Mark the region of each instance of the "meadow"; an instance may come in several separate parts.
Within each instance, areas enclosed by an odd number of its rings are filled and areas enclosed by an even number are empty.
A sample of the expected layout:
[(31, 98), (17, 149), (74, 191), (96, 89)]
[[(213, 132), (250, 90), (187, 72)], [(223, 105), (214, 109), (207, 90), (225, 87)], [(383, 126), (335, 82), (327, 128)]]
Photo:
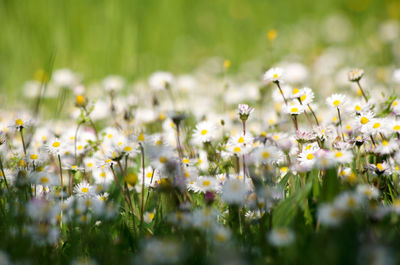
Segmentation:
[(0, 1), (0, 23), (3, 27), (0, 42), (0, 265), (29, 264), (319, 264), (399, 264), (400, 239), (400, 4), (396, 1), (234, 1), (124, 1), (26, 1)]

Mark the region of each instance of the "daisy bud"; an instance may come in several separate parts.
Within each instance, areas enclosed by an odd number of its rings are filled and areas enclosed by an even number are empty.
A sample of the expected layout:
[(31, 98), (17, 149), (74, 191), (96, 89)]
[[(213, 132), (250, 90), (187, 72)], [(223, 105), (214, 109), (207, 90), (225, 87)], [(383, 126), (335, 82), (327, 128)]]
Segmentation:
[(356, 68), (352, 70), (348, 73), (348, 77), (349, 81), (353, 82), (357, 82), (361, 79), (364, 74), (364, 71), (365, 70)]
[(78, 107), (85, 107), (87, 103), (86, 98), (82, 95), (78, 95), (77, 94), (76, 99), (75, 105)]
[(211, 191), (206, 191), (204, 195), (204, 198), (207, 204), (211, 204), (213, 203), (215, 198), (215, 194)]
[(250, 107), (246, 104), (239, 104), (238, 107), (239, 114), (240, 118), (242, 121), (246, 121), (251, 113), (255, 110), (254, 109), (253, 107)]

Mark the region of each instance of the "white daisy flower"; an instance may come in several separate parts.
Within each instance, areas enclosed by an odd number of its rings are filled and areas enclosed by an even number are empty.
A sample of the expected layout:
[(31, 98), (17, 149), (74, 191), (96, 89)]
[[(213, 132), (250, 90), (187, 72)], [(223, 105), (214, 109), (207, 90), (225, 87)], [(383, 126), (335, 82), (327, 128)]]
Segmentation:
[(281, 247), (289, 245), (295, 240), (295, 235), (293, 231), (287, 228), (274, 228), (276, 229), (272, 229), (268, 235), (268, 239), (271, 245), (278, 247)]
[(211, 142), (215, 137), (216, 128), (214, 124), (208, 121), (204, 121), (197, 124), (195, 129), (193, 133), (193, 141), (196, 143), (200, 143)]
[(346, 102), (346, 96), (342, 94), (332, 94), (331, 96), (326, 99), (327, 104), (331, 106), (331, 107), (340, 108), (344, 106)]
[(311, 88), (305, 87), (301, 90), (303, 91), (301, 97), (300, 95), (300, 99), (302, 103), (302, 104), (307, 105), (312, 103), (314, 99), (314, 93)]
[(378, 154), (385, 155), (391, 154), (398, 150), (399, 148), (399, 146), (398, 141), (392, 138), (393, 139), (387, 140), (383, 140), (377, 145), (373, 151)]
[(356, 192), (361, 195), (371, 200), (372, 199), (378, 199), (379, 197), (379, 190), (375, 187), (371, 185), (363, 184), (362, 185), (358, 185), (356, 189)]
[(306, 150), (302, 152), (299, 155), (297, 159), (301, 165), (309, 169), (311, 169), (314, 165), (316, 161), (316, 157), (315, 154), (316, 150)]
[(362, 202), (362, 199), (359, 194), (351, 192), (347, 192), (347, 191), (340, 194), (335, 198), (334, 202), (334, 206), (342, 210), (352, 210), (360, 207)]
[(82, 182), (76, 185), (75, 185), (74, 189), (74, 193), (79, 197), (91, 197), (95, 195), (94, 191), (93, 186), (88, 183), (89, 182), (83, 181)]
[(265, 73), (263, 77), (263, 80), (268, 83), (273, 82), (278, 82), (282, 83), (282, 77), (284, 73), (283, 69), (281, 68), (272, 68), (265, 72)]
[(317, 215), (319, 221), (322, 225), (334, 227), (340, 224), (344, 216), (343, 215), (343, 211), (333, 205), (329, 204), (321, 204), (318, 209)]
[(348, 73), (348, 77), (349, 81), (356, 82), (360, 80), (364, 74), (364, 71), (365, 70), (356, 68), (352, 70)]
[(353, 159), (353, 153), (351, 151), (347, 150), (336, 150), (332, 153), (334, 154), (334, 158), (338, 164), (339, 163), (342, 164), (351, 163)]
[(174, 83), (174, 78), (172, 74), (168, 72), (164, 72), (160, 71), (152, 74), (149, 79), (149, 84), (152, 89), (157, 90), (161, 90), (165, 89)]
[(196, 192), (204, 193), (208, 191), (217, 191), (219, 190), (219, 186), (218, 181), (215, 177), (205, 176), (199, 176), (193, 183), (188, 185), (188, 189), (193, 191)]
[[(147, 168), (146, 166), (144, 173), (145, 187), (155, 187), (160, 180), (161, 178), (159, 170), (157, 170), (150, 166), (148, 166)], [(138, 176), (140, 186), (142, 185), (143, 179), (143, 170), (141, 170)]]
[(47, 143), (46, 148), (49, 153), (56, 156), (61, 155), (63, 154), (64, 150), (64, 144), (61, 140), (57, 138), (53, 138)]
[(223, 200), (229, 204), (236, 204), (243, 205), (246, 199), (247, 195), (247, 191), (245, 183), (243, 181), (236, 179), (228, 179), (224, 184), (222, 188), (222, 194), (221, 196), (222, 200)]
[(291, 101), (283, 107), (283, 111), (288, 114), (294, 115), (298, 115), (304, 113), (305, 107), (297, 101)]
[(125, 81), (123, 77), (115, 75), (113, 75), (106, 77), (103, 81), (103, 86), (106, 92), (111, 93), (115, 93), (119, 91), (124, 87), (125, 83)]

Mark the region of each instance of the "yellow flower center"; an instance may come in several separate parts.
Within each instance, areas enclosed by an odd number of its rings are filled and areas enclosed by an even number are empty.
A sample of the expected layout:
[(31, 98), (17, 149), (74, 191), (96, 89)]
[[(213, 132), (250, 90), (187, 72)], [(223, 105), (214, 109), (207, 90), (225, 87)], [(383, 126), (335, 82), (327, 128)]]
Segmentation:
[(385, 170), (384, 169), (383, 165), (380, 163), (379, 163), (375, 166), (381, 171)]
[(363, 125), (369, 122), (369, 119), (365, 117), (362, 117), (360, 120), (361, 124), (363, 124)]
[(298, 108), (294, 107), (292, 109), (291, 107), (291, 112), (296, 113), (294, 112), (298, 112)]
[(144, 141), (145, 137), (144, 139), (144, 134), (142, 133), (140, 133), (138, 137), (138, 141)]
[(86, 193), (90, 190), (86, 187), (82, 187), (84, 188), (81, 188), (81, 192)]
[(105, 172), (101, 172), (100, 175), (100, 177), (105, 178), (106, 177), (106, 173)]
[(312, 160), (314, 157), (315, 156), (311, 153), (306, 156), (306, 157), (308, 160)]
[(206, 181), (203, 181), (202, 185), (203, 183), (203, 186), (207, 187), (212, 183), (208, 180), (204, 180)]
[(301, 101), (305, 101), (307, 97), (305, 93), (304, 95), (303, 95), (300, 97)]
[(294, 94), (296, 94), (300, 92), (298, 88), (294, 88), (292, 92)]
[(239, 143), (244, 143), (244, 141), (245, 141), (243, 137), (240, 137), (238, 140)]
[(34, 160), (38, 159), (38, 155), (34, 154), (31, 154), (30, 157), (33, 161)]
[(43, 183), (48, 183), (49, 179), (46, 177), (42, 177), (41, 179), (40, 177), (40, 182)]
[(77, 95), (76, 98), (76, 102), (77, 106), (84, 106), (86, 104), (86, 100), (84, 96), (82, 95)]
[(393, 128), (393, 130), (398, 131), (400, 130), (400, 125), (395, 125)]
[(132, 147), (128, 146), (126, 146), (125, 148), (124, 146), (124, 151), (127, 152), (132, 151)]
[(241, 148), (239, 147), (235, 147), (233, 150), (234, 152), (239, 153), (241, 150)]
[(191, 161), (187, 158), (185, 158), (181, 161), (185, 164), (187, 164)]
[(341, 103), (340, 100), (335, 100), (334, 102), (333, 100), (333, 105), (336, 107)]
[(163, 156), (159, 158), (159, 160), (161, 163), (165, 163), (167, 161), (166, 157)]
[(56, 148), (60, 146), (60, 142), (55, 142), (51, 145)]
[(150, 213), (149, 212), (148, 217), (150, 220), (151, 221), (154, 219), (155, 215), (154, 213)]
[(339, 151), (340, 152), (336, 152), (335, 155), (335, 157), (338, 158), (343, 156), (343, 153)]
[(358, 105), (356, 105), (355, 108), (356, 111), (361, 111), (361, 107)]
[(381, 127), (381, 124), (377, 122), (377, 124), (376, 122), (373, 126), (374, 129)]
[(23, 126), (24, 122), (23, 123), (22, 119), (18, 119), (15, 121), (15, 125), (18, 126)]
[(205, 129), (204, 129), (201, 131), (201, 135), (205, 135), (209, 132)]
[(383, 139), (382, 144), (383, 146), (387, 146), (388, 145), (388, 141), (384, 140)]
[(265, 159), (270, 157), (270, 153), (266, 151), (265, 150), (262, 154), (262, 157)]
[(273, 76), (274, 80), (276, 78), (278, 78), (278, 74), (275, 73)]
[(153, 174), (152, 172), (148, 172), (146, 175), (147, 178), (152, 178)]

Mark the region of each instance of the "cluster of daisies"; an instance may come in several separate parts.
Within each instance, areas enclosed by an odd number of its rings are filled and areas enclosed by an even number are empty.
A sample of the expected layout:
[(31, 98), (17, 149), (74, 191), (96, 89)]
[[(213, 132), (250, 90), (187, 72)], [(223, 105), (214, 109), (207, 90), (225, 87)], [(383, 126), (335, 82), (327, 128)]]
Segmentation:
[[(3, 213), (13, 217), (27, 215), (27, 220), (21, 228), (9, 227), (15, 235), (31, 237), (33, 244), (58, 246), (68, 235), (60, 233), (64, 228), (93, 224), (97, 226), (124, 217), (135, 239), (153, 234), (159, 224), (166, 223), (175, 229), (203, 231), (211, 245), (220, 246), (246, 235), (245, 230), (254, 223), (268, 226), (262, 236), (268, 244), (274, 247), (282, 247), (296, 243), (297, 234), (290, 219), (281, 223), (272, 221), (274, 214), (285, 201), (302, 196), (311, 196), (310, 189), (323, 189), (333, 172), (334, 183), (340, 183), (333, 198), (327, 199), (315, 192), (313, 196), (317, 208), (311, 216), (308, 204), (300, 207), (307, 212), (314, 230), (319, 231), (320, 227), (337, 227), (355, 214), (362, 212), (377, 220), (400, 213), (399, 184), (398, 179), (400, 160), (400, 100), (386, 89), (384, 97), (376, 96), (367, 88), (362, 68), (348, 71), (348, 82), (355, 90), (342, 94), (332, 93), (324, 100), (314, 101), (319, 95), (299, 81), (287, 82), (285, 68), (275, 67), (265, 72), (262, 80), (243, 83), (228, 78), (227, 69), (222, 70), (222, 75), (188, 75), (176, 76), (167, 72), (155, 72), (148, 80), (129, 85), (121, 76), (110, 76), (93, 87), (102, 88), (103, 94), (97, 94), (100, 89), (86, 89), (80, 76), (67, 69), (56, 70), (45, 85), (32, 81), (27, 84), (35, 93), (31, 97), (44, 96), (43, 87), (58, 88), (57, 109), (69, 115), (61, 119), (41, 120), (37, 114), (24, 111), (17, 113), (3, 111), (0, 118), (0, 167)], [(143, 264), (176, 263), (184, 253), (183, 246), (173, 240), (159, 239), (155, 235), (142, 245), (136, 259)], [(291, 209), (302, 201), (295, 199)], [(240, 97), (232, 97), (232, 93), (239, 93)]]

